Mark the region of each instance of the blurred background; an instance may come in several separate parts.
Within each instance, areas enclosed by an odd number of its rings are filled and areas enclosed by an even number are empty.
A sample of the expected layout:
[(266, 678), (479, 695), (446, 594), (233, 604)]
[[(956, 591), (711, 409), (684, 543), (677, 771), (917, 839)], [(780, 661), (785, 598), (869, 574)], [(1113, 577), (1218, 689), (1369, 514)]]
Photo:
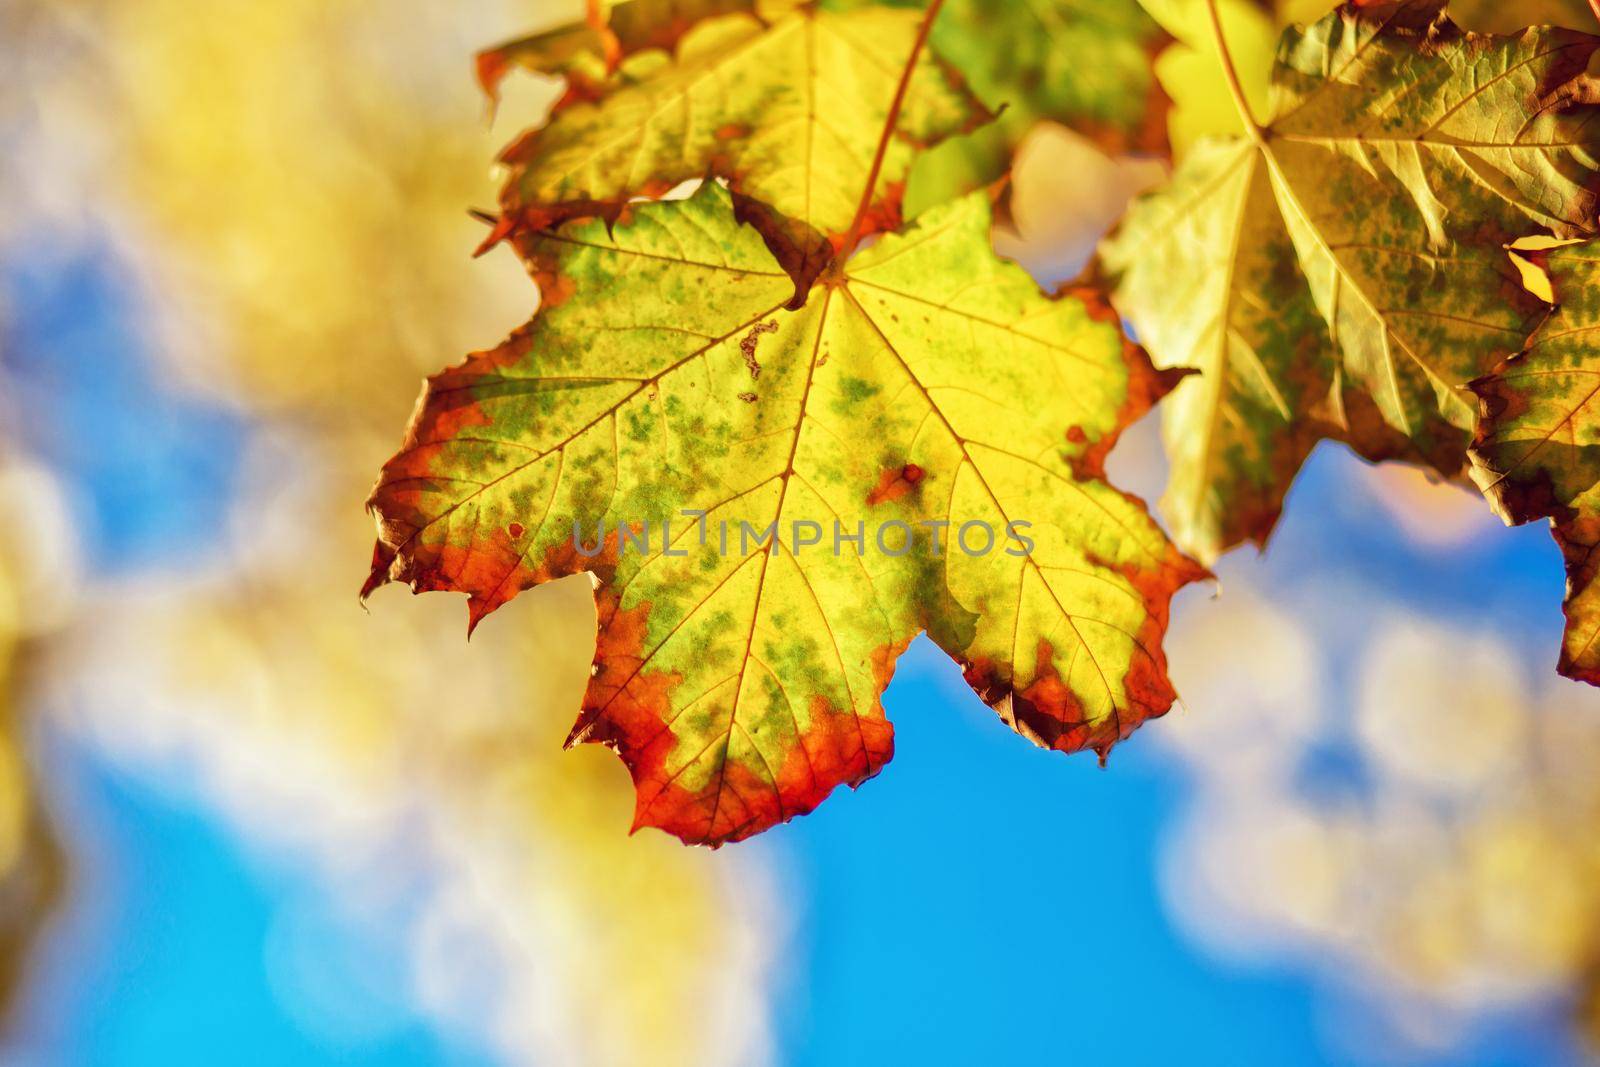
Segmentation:
[[(1184, 705), (1116, 751), (1109, 768), (1035, 751), (1002, 727), (930, 645), (914, 644), (887, 695), (898, 757), (879, 779), (752, 843), (707, 853), (654, 833), (627, 837), (632, 791), (620, 761), (594, 746), (561, 752), (592, 654), (593, 607), (581, 579), (527, 593), (467, 640), (461, 604), (391, 588), (357, 606), (373, 534), (360, 502), (397, 440), (423, 375), (497, 340), (533, 310), (536, 294), (508, 252), (470, 260), (483, 229), (465, 210), (494, 204), (493, 154), (552, 99), (553, 86), (518, 75), (493, 125), (469, 75), (476, 49), (575, 16), (581, 0), (0, 0), (0, 531), (0, 1064), (805, 1065), (874, 1063), (1569, 1064), (1596, 1062), (1600, 1004), (1600, 693), (1554, 675), (1563, 570), (1544, 529), (1503, 530), (1474, 495), (1325, 446), (1302, 475), (1268, 554), (1236, 553), (1178, 603), (1169, 649)], [(1111, 160), (1060, 127), (1039, 126), (1023, 145), (1003, 248), (1048, 284), (1073, 275), (1128, 197), (1165, 173), (1155, 161)], [(1179, 148), (1230, 123), (1214, 57), (1201, 45), (1163, 58)], [(1164, 480), (1157, 427), (1148, 419), (1113, 456), (1113, 481), (1154, 500)], [(1236, 47), (1266, 55), (1276, 30), (1259, 3), (1224, 5)], [(1542, 0), (1536, 17), (1578, 18), (1582, 5)], [(1479, 4), (1486, 21), (1523, 5)]]

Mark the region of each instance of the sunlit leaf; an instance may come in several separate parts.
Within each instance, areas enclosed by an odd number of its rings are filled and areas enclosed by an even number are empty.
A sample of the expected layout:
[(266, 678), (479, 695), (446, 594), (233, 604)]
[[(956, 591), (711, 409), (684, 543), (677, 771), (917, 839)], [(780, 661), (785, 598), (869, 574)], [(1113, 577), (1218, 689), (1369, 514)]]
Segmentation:
[[(918, 150), (976, 126), (990, 117), (953, 74), (922, 47), (923, 13), (873, 5), (836, 13), (803, 5), (766, 20), (740, 13), (699, 22), (679, 40), (673, 53), (649, 51), (624, 59), (615, 74), (589, 91), (569, 95), (544, 126), (528, 133), (503, 156), (509, 168), (500, 236), (519, 228), (537, 229), (574, 216), (614, 213), (631, 197), (662, 194), (684, 181), (714, 175), (728, 180), (746, 218), (757, 224), (802, 287), (823, 267), (857, 220), (860, 190), (873, 178), (874, 186), (860, 217), (870, 231), (885, 228), (897, 219), (905, 177)], [(873, 170), (882, 143), (881, 170)], [(892, 111), (894, 130), (884, 131)]]
[[(921, 629), (966, 667), (968, 680), (1021, 733), (1050, 748), (1105, 750), (1173, 702), (1159, 645), (1171, 593), (1199, 572), (1172, 549), (1138, 503), (1103, 483), (1100, 462), (1124, 426), (1168, 387), (1089, 294), (1044, 298), (1024, 272), (993, 257), (981, 196), (932, 211), (908, 234), (888, 236), (817, 286), (802, 309), (786, 310), (793, 287), (753, 230), (737, 225), (728, 193), (711, 183), (690, 201), (643, 205), (611, 232), (597, 221), (526, 235), (519, 249), (538, 275), (547, 304), (507, 343), (431, 379), (402, 451), (386, 467), (372, 500), (381, 530), (373, 581), (469, 593), (473, 624), (527, 587), (578, 571), (597, 573), (600, 634), (594, 672), (574, 738), (610, 743), (629, 765), (639, 792), (636, 820), (705, 844), (740, 839), (813, 808), (839, 783), (859, 784), (889, 760), (893, 741), (878, 700), (906, 643)], [(869, 541), (858, 550), (834, 539), (861, 527)], [(630, 551), (618, 528), (651, 538)], [(706, 537), (681, 512), (706, 512)], [(777, 539), (752, 535), (776, 523)]]
[(1474, 411), (1463, 386), (1520, 344), (1542, 307), (1521, 284), (1503, 246), (1529, 233), (1579, 234), (1594, 226), (1598, 127), (1593, 122), (1595, 84), (1583, 72), (1600, 39), (1563, 29), (1536, 29), (1515, 37), (1465, 37), (1432, 0), (1345, 7), (1305, 31), (1287, 31), (1274, 69), (1272, 118), (1258, 139), (1236, 138), (1195, 151), (1168, 187), (1138, 203), (1102, 253), (1116, 281), (1116, 301), (1160, 366), (1196, 366), (1204, 373), (1173, 400), (1165, 423), (1176, 463), (1165, 510), (1183, 544), (1206, 559), (1244, 540), (1263, 541), (1277, 517), (1287, 485), (1317, 438), (1342, 439), (1366, 457), (1414, 457), (1449, 475), (1460, 474)]
[[(1205, 137), (1238, 134), (1244, 131), (1230, 95), (1204, 0), (1140, 0), (1141, 5), (1175, 41), (1158, 58), (1156, 69), (1159, 81), (1174, 102), (1170, 117), (1170, 138), (1175, 154), (1180, 160)], [(1258, 0), (1218, 0), (1219, 15), (1225, 28), (1230, 53), (1242, 79), (1245, 92), (1259, 115), (1268, 105), (1268, 74), (1281, 25)]]
[(1472, 450), (1473, 476), (1505, 521), (1519, 524), (1545, 518), (1555, 519), (1554, 534), (1563, 551), (1568, 574), (1567, 625), (1560, 661), (1562, 674), (1600, 685), (1600, 587), (1594, 583), (1600, 564), (1600, 418), (1593, 403), (1600, 392), (1600, 349), (1593, 340), (1600, 321), (1600, 245), (1590, 242), (1540, 253), (1540, 265), (1546, 270), (1559, 303), (1521, 351), (1493, 373), (1471, 384), (1480, 401), (1481, 417)]

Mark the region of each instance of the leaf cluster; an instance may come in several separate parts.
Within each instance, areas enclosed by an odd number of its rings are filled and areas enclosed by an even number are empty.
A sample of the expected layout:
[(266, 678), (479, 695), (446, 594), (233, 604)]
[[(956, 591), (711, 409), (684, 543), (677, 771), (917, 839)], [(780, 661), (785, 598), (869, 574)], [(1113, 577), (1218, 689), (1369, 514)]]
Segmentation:
[[(1224, 550), (1268, 537), (1296, 471), (1321, 439), (1463, 478), (1469, 463), (1508, 518), (1556, 515), (1576, 582), (1566, 670), (1581, 674), (1600, 615), (1581, 606), (1600, 525), (1585, 497), (1600, 476), (1589, 472), (1584, 309), (1550, 299), (1583, 283), (1585, 239), (1595, 236), (1600, 142), (1590, 64), (1600, 37), (1554, 25), (1497, 35), (1462, 29), (1438, 0), (1263, 4), (1241, 0), (933, 0), (638, 0), (590, 4), (587, 20), (484, 52), (478, 75), (491, 96), (517, 68), (562, 80), (553, 111), (505, 150), (501, 200), (486, 247), (508, 242), (538, 285), (540, 308), (509, 340), (429, 379), (401, 450), (384, 468), (370, 502), (380, 533), (367, 593), (389, 581), (468, 594), (473, 626), (525, 588), (584, 571), (595, 579), (599, 634), (592, 678), (571, 741), (601, 741), (620, 753), (637, 784), (636, 822), (715, 846), (812, 810), (834, 788), (874, 776), (893, 752), (880, 697), (907, 642), (925, 632), (1012, 728), (1044, 747), (1105, 752), (1174, 701), (1161, 647), (1171, 596)], [(1061, 124), (1107, 152), (1174, 158), (1170, 179), (1134, 203), (1079, 282), (1050, 295), (994, 252), (990, 233), (1013, 161), (1035, 128)], [(1103, 460), (1128, 424), (1172, 391), (1161, 406), (1171, 468), (1163, 534), (1140, 501), (1107, 484)], [(985, 527), (1012, 551), (960, 552), (952, 537)], [(902, 529), (901, 544), (851, 548), (850, 533)], [(766, 531), (731, 550), (713, 531)]]

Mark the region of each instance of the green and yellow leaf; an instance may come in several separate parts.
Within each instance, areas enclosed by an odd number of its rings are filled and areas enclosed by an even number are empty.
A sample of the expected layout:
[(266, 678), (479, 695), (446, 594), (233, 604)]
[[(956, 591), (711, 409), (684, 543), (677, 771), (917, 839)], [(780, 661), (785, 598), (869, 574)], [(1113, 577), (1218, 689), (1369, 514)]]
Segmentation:
[(1600, 586), (1594, 581), (1600, 570), (1600, 416), (1595, 403), (1600, 394), (1600, 348), (1594, 339), (1600, 327), (1600, 243), (1589, 242), (1540, 253), (1540, 264), (1547, 273), (1559, 303), (1521, 350), (1493, 373), (1470, 384), (1479, 401), (1480, 420), (1471, 452), (1472, 475), (1500, 516), (1513, 525), (1550, 518), (1567, 567), (1567, 627), (1560, 659), (1561, 673), (1600, 686)]
[(1169, 103), (1155, 79), (1152, 66), (1155, 54), (1168, 42), (1165, 34), (1134, 0), (1032, 0), (1023, 4), (1003, 0), (949, 0), (932, 31), (933, 50), (959, 70), (982, 101), (993, 110), (1005, 109), (999, 125), (1010, 132), (1013, 146), (1037, 121), (1048, 120), (1070, 127), (1110, 153), (1164, 153), (1167, 146), (1165, 123)]
[[(509, 168), (499, 236), (580, 216), (614, 215), (630, 198), (661, 195), (684, 181), (714, 176), (727, 180), (744, 218), (756, 224), (803, 289), (824, 268), (855, 222), (861, 188), (873, 182), (862, 218), (871, 233), (896, 226), (906, 177), (917, 151), (974, 128), (991, 117), (952, 72), (922, 48), (922, 12), (873, 5), (839, 12), (771, 2), (755, 15), (740, 13), (700, 21), (679, 40), (672, 54), (652, 49), (622, 59), (614, 74), (583, 92), (569, 95), (544, 127), (528, 133), (502, 157)], [(884, 148), (879, 171), (872, 169), (881, 142)]]
[(793, 286), (720, 186), (708, 182), (691, 200), (637, 205), (617, 224), (574, 223), (518, 236), (519, 250), (539, 276), (545, 306), (507, 342), (431, 379), (402, 450), (385, 468), (371, 501), (381, 532), (370, 588), (388, 581), (468, 593), (473, 624), (524, 589), (580, 570), (596, 575), (600, 631), (594, 672), (572, 740), (606, 742), (623, 756), (638, 788), (636, 821), (709, 845), (740, 839), (814, 808), (834, 787), (874, 776), (892, 755), (892, 732), (879, 700), (901, 651), (922, 630), (965, 667), (967, 680), (1021, 733), (1048, 748), (1106, 750), (1173, 702), (1160, 645), (1172, 592), (1203, 572), (1173, 549), (1139, 502), (1104, 483), (1101, 462), (1123, 428), (1169, 387), (1092, 293), (1044, 297), (1024, 271), (993, 256), (986, 200), (977, 195), (932, 211), (909, 233), (888, 236), (829, 273), (790, 311)]
[[(932, 49), (961, 73), (980, 100), (999, 115), (995, 121), (934, 148), (917, 161), (909, 180), (905, 206), (908, 217), (993, 182), (1007, 173), (1024, 138), (1041, 122), (1054, 122), (1074, 130), (1108, 154), (1167, 155), (1167, 116), (1170, 102), (1154, 74), (1154, 59), (1168, 43), (1167, 35), (1134, 0), (949, 0), (932, 28)], [(898, 0), (904, 6), (926, 6), (918, 0)]]
[(1438, 0), (1344, 6), (1309, 29), (1286, 31), (1273, 72), (1271, 120), (1258, 136), (1214, 144), (1187, 159), (1169, 186), (1138, 203), (1101, 252), (1118, 303), (1160, 366), (1195, 366), (1203, 372), (1169, 408), (1165, 424), (1175, 466), (1166, 511), (1181, 544), (1206, 560), (1245, 540), (1265, 541), (1291, 480), (1316, 439), (1340, 439), (1368, 458), (1410, 457), (1453, 477), (1462, 473), (1474, 412), (1464, 387), (1521, 344), (1543, 307), (1522, 285), (1503, 247), (1528, 234), (1578, 235), (1594, 229), (1600, 127), (1593, 123), (1595, 83), (1584, 71), (1600, 39), (1566, 29), (1533, 29), (1513, 38), (1466, 34), (1447, 19)]

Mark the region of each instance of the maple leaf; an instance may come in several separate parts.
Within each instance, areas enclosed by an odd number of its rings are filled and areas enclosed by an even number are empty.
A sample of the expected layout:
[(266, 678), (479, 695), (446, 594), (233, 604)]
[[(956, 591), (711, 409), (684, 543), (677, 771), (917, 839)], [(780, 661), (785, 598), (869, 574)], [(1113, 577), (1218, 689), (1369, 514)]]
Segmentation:
[[(1166, 112), (1170, 103), (1153, 75), (1152, 61), (1169, 39), (1135, 0), (1042, 0), (1024, 5), (991, 0), (950, 0), (931, 32), (932, 53), (955, 67), (981, 101), (999, 116), (994, 122), (968, 121), (978, 128), (944, 141), (923, 155), (906, 177), (905, 211), (910, 216), (998, 180), (1007, 172), (1022, 138), (1041, 121), (1054, 121), (1072, 128), (1109, 153), (1166, 154)], [(758, 13), (756, 0), (637, 0), (613, 6), (592, 3), (589, 21), (506, 44), (479, 56), (480, 82), (493, 99), (505, 75), (514, 68), (564, 75), (573, 85), (568, 95), (581, 100), (604, 94), (604, 83), (624, 57), (647, 49), (671, 49), (698, 21), (733, 12)], [(923, 0), (822, 0), (816, 7), (839, 15), (868, 9), (927, 7)], [(1097, 57), (1093, 64), (1077, 61), (1085, 54)]]
[(1499, 515), (1513, 525), (1550, 517), (1567, 568), (1566, 630), (1558, 669), (1566, 675), (1600, 686), (1600, 587), (1594, 582), (1600, 570), (1600, 422), (1594, 403), (1600, 394), (1600, 351), (1593, 338), (1600, 321), (1600, 243), (1587, 242), (1536, 254), (1560, 302), (1519, 352), (1490, 374), (1470, 384), (1479, 401), (1480, 419), (1471, 452), (1472, 475)]
[(1600, 40), (1568, 29), (1532, 29), (1512, 38), (1463, 34), (1436, 0), (1341, 6), (1310, 29), (1286, 31), (1272, 75), (1273, 119), (1247, 137), (1205, 144), (1189, 156), (1166, 188), (1139, 202), (1102, 250), (1102, 266), (1115, 280), (1115, 300), (1160, 366), (1195, 365), (1204, 372), (1165, 407), (1174, 470), (1164, 508), (1180, 542), (1205, 560), (1246, 539), (1263, 542), (1279, 514), (1288, 484), (1317, 439), (1340, 439), (1368, 458), (1410, 457), (1452, 476), (1461, 474), (1474, 413), (1464, 386), (1520, 344), (1541, 312), (1501, 249), (1527, 233), (1581, 234), (1595, 225), (1595, 82), (1583, 73)]
[[(811, 5), (769, 0), (755, 14), (737, 13), (698, 22), (678, 40), (673, 54), (651, 49), (622, 59), (614, 74), (564, 98), (546, 126), (526, 134), (502, 156), (509, 169), (497, 239), (523, 228), (539, 229), (567, 218), (616, 213), (631, 197), (660, 195), (685, 181), (714, 175), (727, 180), (744, 219), (757, 226), (798, 283), (797, 299), (843, 244), (853, 223), (873, 232), (897, 225), (905, 177), (918, 150), (975, 127), (991, 117), (950, 70), (922, 47), (929, 25), (918, 12), (872, 5), (843, 11), (815, 10)], [(871, 176), (872, 190), (861, 213), (854, 194)]]
[(386, 466), (371, 501), (381, 532), (370, 588), (389, 580), (468, 593), (473, 625), (524, 588), (582, 570), (596, 574), (600, 629), (594, 672), (572, 740), (605, 742), (620, 751), (638, 786), (637, 821), (703, 844), (737, 840), (811, 809), (840, 783), (860, 784), (891, 758), (893, 733), (879, 701), (900, 651), (922, 629), (965, 667), (967, 679), (1018, 731), (1049, 748), (1105, 750), (1173, 701), (1160, 644), (1172, 591), (1202, 573), (1173, 549), (1139, 503), (1104, 483), (1100, 463), (1123, 427), (1171, 385), (1122, 336), (1113, 315), (1088, 292), (1046, 299), (1023, 270), (992, 255), (987, 202), (980, 194), (932, 211), (909, 233), (887, 236), (817, 283), (803, 308), (787, 310), (793, 286), (752, 229), (738, 225), (729, 192), (709, 182), (690, 200), (636, 206), (611, 232), (597, 220), (519, 236), (519, 251), (534, 267), (547, 301), (532, 322), (501, 346), (431, 379), (401, 452)]

